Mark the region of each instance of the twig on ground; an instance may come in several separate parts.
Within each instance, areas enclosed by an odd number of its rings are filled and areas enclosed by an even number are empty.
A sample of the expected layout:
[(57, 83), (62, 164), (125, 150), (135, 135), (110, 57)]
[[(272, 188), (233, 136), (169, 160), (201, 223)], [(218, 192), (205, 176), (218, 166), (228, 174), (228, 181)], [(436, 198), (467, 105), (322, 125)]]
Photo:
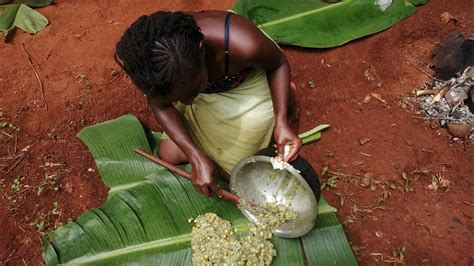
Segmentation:
[(362, 152), (359, 152), (359, 154), (360, 154), (367, 157), (372, 157), (372, 155)]
[(17, 155), (13, 155), (8, 158), (0, 158), (1, 159), (5, 159), (9, 162), (8, 163), (15, 159), (20, 158), (15, 163), (10, 169), (6, 171), (7, 174), (11, 172), (24, 158), (29, 151), (32, 146), (36, 144), (36, 140), (40, 137), (36, 137), (38, 138), (33, 139), (30, 145), (28, 145), (20, 151), (23, 153)]
[(380, 257), (381, 261), (388, 263), (398, 263), (403, 264), (405, 263), (397, 258), (392, 257), (388, 257), (388, 259), (385, 259), (382, 253), (370, 253), (371, 256), (376, 256)]
[(332, 175), (335, 175), (347, 177), (352, 177), (352, 175), (342, 173), (334, 171), (328, 170), (327, 172)]
[(20, 194), (25, 192), (33, 188), (33, 186), (29, 186), (24, 189), (20, 191)]
[(474, 204), (463, 200), (463, 204), (464, 203), (470, 206), (474, 206)]
[(423, 152), (431, 153), (435, 153), (435, 151), (430, 150), (426, 149), (422, 149)]
[(3, 262), (5, 265), (6, 263), (7, 262), (13, 257), (14, 252), (16, 252), (16, 249), (14, 249), (6, 258)]
[(26, 231), (20, 224), (19, 227), (23, 232), (27, 232)]
[(438, 102), (442, 99), (449, 89), (451, 87), (447, 86), (443, 88), (435, 95), (430, 103), (431, 104), (437, 103)]
[(25, 157), (26, 153), (24, 154), (23, 154), (19, 160), (8, 170), (7, 169), (6, 174), (10, 173)]
[(415, 69), (421, 72), (427, 76), (434, 80), (438, 80), (437, 78), (428, 73), (424, 70), (419, 68), (413, 64), (409, 62), (407, 63)]
[(11, 245), (10, 245), (3, 254), (0, 255), (0, 257), (4, 257), (10, 250), (12, 247)]
[(439, 80), (437, 78), (428, 73), (422, 69), (419, 69), (419, 71), (420, 71), (427, 76), (434, 80)]
[(433, 230), (432, 227), (434, 226), (429, 226), (416, 222), (416, 220), (414, 220), (415, 225), (418, 226), (419, 226), (425, 229), (428, 229), (428, 231), (430, 234), (431, 235), (433, 234)]
[(52, 53), (52, 50), (50, 50), (46, 57), (41, 62), (35, 65), (39, 66), (43, 64), (48, 60)]
[(40, 87), (40, 90), (42, 97), (44, 105), (47, 111), (48, 110), (48, 106), (44, 95), (44, 89), (43, 84), (39, 75), (35, 67), (34, 66), (30, 55), (26, 49), (26, 48), (23, 42), (22, 47), (27, 56), (28, 61), (30, 66), (33, 70), (34, 72)]
[(121, 76), (120, 73), (118, 74), (113, 78), (111, 80), (104, 83), (98, 84), (93, 84), (92, 82), (92, 85), (97, 86), (102, 86), (107, 85), (113, 82), (119, 78)]
[(86, 92), (77, 96), (73, 97), (72, 99), (82, 98), (81, 97), (91, 94), (90, 93), (90, 91)]
[(61, 210), (60, 210), (57, 218), (54, 224), (54, 228), (58, 228), (58, 225), (60, 220), (63, 213)]
[(3, 132), (1, 133), (11, 138), (13, 137), (13, 136), (9, 134), (2, 130), (1, 132)]
[(16, 133), (15, 136), (14, 150), (13, 154), (16, 154), (17, 150), (18, 137), (18, 133)]
[(417, 97), (427, 95), (431, 95), (439, 93), (440, 89), (432, 89), (430, 90), (418, 90), (416, 91), (416, 95)]
[(1, 157), (0, 160), (5, 160), (7, 161), (18, 158), (22, 155), (20, 154), (18, 155), (10, 155), (7, 157)]

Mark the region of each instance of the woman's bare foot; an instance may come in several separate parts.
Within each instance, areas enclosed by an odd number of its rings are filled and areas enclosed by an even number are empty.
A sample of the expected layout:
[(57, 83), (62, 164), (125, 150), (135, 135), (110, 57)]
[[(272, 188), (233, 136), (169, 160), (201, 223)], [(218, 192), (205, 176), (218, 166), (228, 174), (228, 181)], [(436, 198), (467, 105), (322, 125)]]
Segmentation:
[(299, 108), (299, 104), (297, 94), (298, 87), (292, 82), (291, 83), (290, 91), (289, 95), (288, 112), (288, 120), (290, 124), (294, 123), (295, 122), (299, 119), (299, 113), (300, 109)]

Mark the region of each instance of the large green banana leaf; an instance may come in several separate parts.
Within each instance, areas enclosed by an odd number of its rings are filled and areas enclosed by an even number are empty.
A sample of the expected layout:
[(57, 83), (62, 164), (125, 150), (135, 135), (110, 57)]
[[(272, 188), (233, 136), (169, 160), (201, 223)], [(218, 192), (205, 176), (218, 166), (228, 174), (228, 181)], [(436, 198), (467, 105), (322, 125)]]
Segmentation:
[[(134, 116), (126, 115), (117, 119), (86, 128), (79, 135), (93, 153), (99, 171), (112, 196), (102, 206), (87, 211), (76, 220), (68, 223), (49, 233), (43, 242), (43, 257), (47, 265), (65, 264), (84, 265), (191, 265), (190, 233), (192, 226), (187, 220), (207, 212), (213, 212), (230, 221), (237, 230), (241, 232), (248, 230), (248, 222), (233, 203), (214, 197), (205, 197), (195, 191), (190, 182), (165, 170), (153, 163), (135, 154), (133, 149), (140, 148), (150, 152), (153, 138), (148, 138), (141, 124)], [(304, 265), (305, 257), (309, 265), (358, 265), (345, 236), (343, 230), (334, 213), (334, 209), (321, 199), (317, 224), (310, 233), (300, 239), (289, 239), (273, 238), (278, 254), (272, 265)]]
[(384, 30), (414, 13), (416, 9), (415, 5), (427, 3), (429, 0), (393, 0), (386, 10), (378, 4), (381, 0), (345, 0), (335, 3), (328, 3), (322, 0), (238, 0), (232, 8), (233, 11), (249, 18), (266, 33), (279, 43), (315, 48), (324, 48), (338, 46), (352, 40)]
[(14, 4), (4, 6), (0, 6), (0, 30), (7, 36), (11, 31), (17, 27), (29, 33), (33, 34), (41, 30), (47, 26), (49, 22), (42, 14), (34, 10), (27, 5), (28, 3), (35, 7), (49, 4), (50, 1), (25, 1), (25, 4), (21, 3), (15, 3), (18, 1), (15, 1)]

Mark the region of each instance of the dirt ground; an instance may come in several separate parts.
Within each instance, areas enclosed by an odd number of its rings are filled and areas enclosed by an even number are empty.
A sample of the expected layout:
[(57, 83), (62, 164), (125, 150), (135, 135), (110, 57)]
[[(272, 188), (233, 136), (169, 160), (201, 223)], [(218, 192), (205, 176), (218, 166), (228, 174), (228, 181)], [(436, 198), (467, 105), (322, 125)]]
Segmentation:
[[(423, 119), (413, 103), (407, 100), (414, 89), (429, 81), (427, 64), (438, 41), (450, 30), (457, 29), (469, 35), (474, 35), (474, 6), (471, 0), (435, 0), (419, 8), (417, 13), (384, 32), (332, 49), (306, 49), (283, 47), (290, 62), (293, 79), (298, 86), (301, 111), (298, 129), (300, 133), (322, 123), (329, 123), (332, 127), (324, 132), (322, 140), (302, 148), (302, 153), (318, 172), (328, 169), (322, 180), (326, 185), (323, 194), (330, 203), (338, 209), (338, 216), (360, 264), (369, 266), (403, 261), (406, 265), (472, 265), (474, 261), (473, 219), (474, 215), (473, 179), (474, 175), (474, 145), (451, 141), (448, 133), (433, 121)], [(179, 10), (228, 9), (234, 1), (164, 1), (86, 0), (82, 1), (61, 1), (39, 10), (52, 22), (47, 28), (34, 36), (18, 31), (11, 44), (0, 44), (0, 110), (3, 122), (11, 122), (19, 131), (12, 128), (0, 128), (0, 265), (41, 265), (41, 235), (78, 216), (87, 209), (99, 206), (105, 201), (107, 191), (98, 174), (91, 153), (75, 136), (83, 127), (132, 113), (154, 130), (160, 129), (146, 105), (144, 97), (119, 70), (113, 58), (115, 44), (128, 25), (141, 15), (158, 10)], [(23, 45), (39, 68), (39, 76), (44, 86), (45, 106), (37, 79), (29, 63)], [(427, 188), (433, 179), (451, 181), (449, 186), (435, 190)], [(439, 16), (446, 11), (455, 18), (445, 25)]]

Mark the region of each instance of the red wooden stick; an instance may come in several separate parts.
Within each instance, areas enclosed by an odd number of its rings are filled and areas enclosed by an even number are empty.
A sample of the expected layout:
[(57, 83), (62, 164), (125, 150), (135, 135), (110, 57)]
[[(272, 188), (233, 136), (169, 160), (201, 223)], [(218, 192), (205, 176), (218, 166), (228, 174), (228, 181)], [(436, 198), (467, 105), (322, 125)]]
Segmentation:
[[(141, 149), (135, 149), (135, 152), (140, 155), (154, 162), (175, 173), (186, 178), (187, 179), (191, 181), (191, 174), (178, 167), (167, 162), (154, 156), (151, 154)], [(217, 193), (217, 195), (235, 203), (238, 204), (240, 203), (240, 198), (234, 194), (230, 192), (220, 188), (219, 187), (216, 193)]]

